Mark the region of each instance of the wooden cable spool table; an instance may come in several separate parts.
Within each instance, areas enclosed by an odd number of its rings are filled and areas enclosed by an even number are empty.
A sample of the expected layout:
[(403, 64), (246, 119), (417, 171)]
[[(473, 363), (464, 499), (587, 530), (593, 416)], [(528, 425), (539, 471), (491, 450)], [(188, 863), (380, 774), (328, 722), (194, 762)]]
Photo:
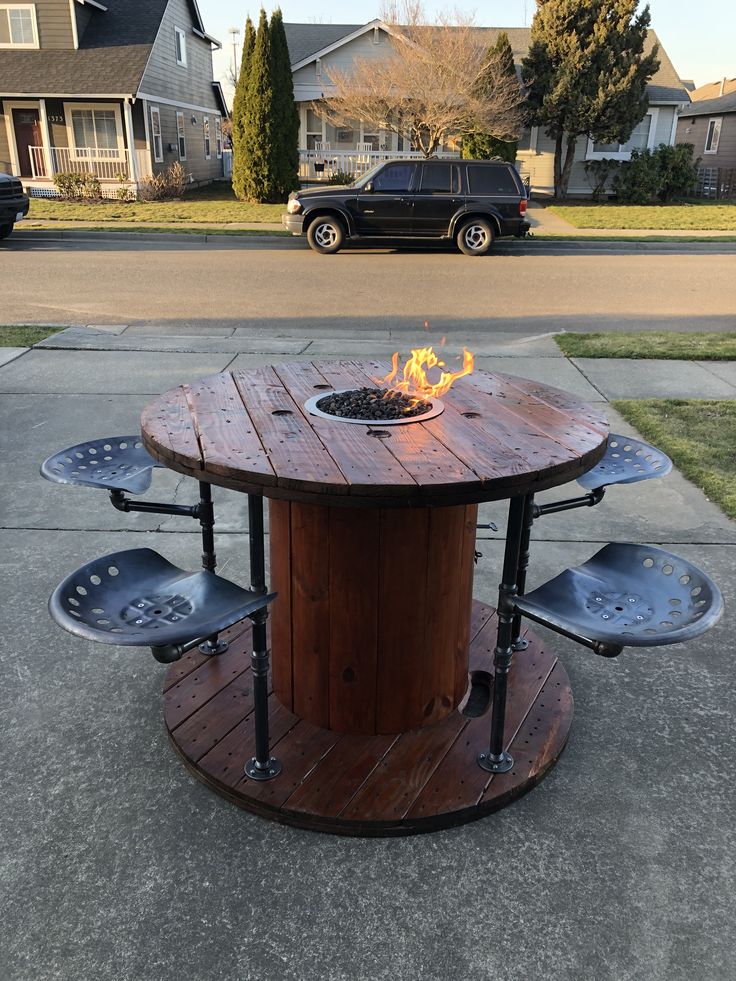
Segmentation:
[(537, 783), (562, 753), (572, 717), (572, 697), (565, 669), (530, 633), (526, 650), (516, 655), (511, 668), (505, 733), (519, 760), (512, 773), (490, 774), (475, 764), (478, 751), (488, 742), (488, 701), (471, 696), (490, 684), (495, 638), (495, 611), (472, 598), (477, 509), (480, 502), (517, 497), (571, 481), (592, 467), (604, 453), (609, 425), (598, 410), (561, 391), (517, 377), (479, 371), (459, 381), (441, 398), (445, 410), (433, 419), (392, 426), (376, 423), (355, 425), (311, 415), (303, 405), (319, 392), (372, 386), (388, 367), (381, 362), (287, 363), (218, 374), (175, 389), (154, 400), (143, 412), (142, 433), (147, 450), (169, 468), (207, 482), (269, 498), (271, 589), (279, 593), (271, 614), (272, 690), (269, 699), (272, 745), (284, 771), (266, 784), (247, 780), (241, 768), (253, 749), (248, 627), (234, 628), (229, 652), (209, 659), (193, 651), (170, 668), (165, 685), (165, 719), (172, 743), (197, 777), (240, 806), (280, 821), (324, 831), (363, 835), (409, 834), (462, 823), (504, 806)]

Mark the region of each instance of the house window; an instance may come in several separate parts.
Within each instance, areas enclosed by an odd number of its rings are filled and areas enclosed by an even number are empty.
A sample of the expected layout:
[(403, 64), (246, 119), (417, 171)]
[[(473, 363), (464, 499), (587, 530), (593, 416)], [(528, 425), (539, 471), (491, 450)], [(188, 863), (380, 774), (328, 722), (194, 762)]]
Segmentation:
[(0, 6), (0, 48), (39, 48), (35, 4), (12, 4)]
[(221, 117), (217, 116), (215, 118), (216, 155), (221, 160), (223, 151), (222, 134), (222, 124)]
[(588, 141), (588, 151), (586, 155), (587, 159), (613, 158), (618, 159), (629, 159), (633, 149), (643, 150), (653, 145), (658, 110), (655, 108), (646, 113), (642, 120), (635, 126), (628, 140), (624, 143), (605, 143)]
[(185, 124), (184, 112), (177, 112), (176, 115), (177, 135), (179, 158), (182, 162), (186, 160), (186, 147)]
[(323, 142), (323, 130), (322, 119), (309, 107), (306, 114), (306, 148), (314, 151), (316, 142)]
[(722, 126), (722, 117), (709, 119), (704, 151), (706, 154), (717, 154)]
[(151, 137), (154, 157), (154, 161), (158, 163), (163, 162), (163, 148), (161, 126), (160, 115), (160, 111), (158, 107), (151, 107), (150, 111), (151, 121)]
[(204, 143), (205, 159), (211, 159), (211, 148), (210, 125), (210, 120), (208, 116), (203, 116), (203, 127)]
[(117, 118), (115, 109), (79, 108), (71, 108), (71, 125), (76, 157), (117, 157), (119, 153), (119, 144)]
[(187, 64), (186, 39), (186, 35), (185, 31), (175, 26), (175, 44), (176, 64), (185, 67)]

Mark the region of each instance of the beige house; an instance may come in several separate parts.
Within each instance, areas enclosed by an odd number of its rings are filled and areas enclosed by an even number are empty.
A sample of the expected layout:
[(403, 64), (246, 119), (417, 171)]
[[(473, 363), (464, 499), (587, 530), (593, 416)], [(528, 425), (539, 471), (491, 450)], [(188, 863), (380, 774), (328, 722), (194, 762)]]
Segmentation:
[[(348, 69), (356, 59), (384, 58), (391, 42), (391, 28), (378, 19), (363, 25), (285, 24), (291, 60), (296, 101), (300, 111), (300, 177), (313, 177), (329, 168), (358, 172), (381, 160), (412, 153), (410, 135), (400, 136), (387, 130), (373, 131), (358, 119), (350, 127), (336, 128), (327, 123), (312, 106), (330, 93), (330, 66)], [(648, 86), (649, 110), (625, 144), (615, 146), (598, 144), (584, 138), (579, 139), (569, 189), (571, 194), (590, 194), (591, 186), (585, 173), (584, 161), (599, 158), (629, 159), (632, 148), (674, 143), (679, 109), (689, 103), (689, 94), (654, 32), (650, 30), (646, 50), (659, 43), (660, 68)], [(554, 143), (542, 130), (535, 127), (523, 132), (519, 145), (517, 167), (536, 193), (552, 194), (554, 186), (553, 175)], [(508, 34), (518, 70), (528, 49), (530, 38), (530, 28), (477, 28), (485, 44), (490, 45), (503, 29)], [(443, 147), (440, 156), (458, 155), (452, 147)]]
[(20, 177), (32, 196), (54, 196), (54, 176), (60, 173), (92, 174), (99, 179), (103, 195), (114, 196), (124, 187), (134, 189), (141, 180), (180, 160), (191, 180), (210, 181), (223, 176), (222, 118), (227, 112), (220, 84), (213, 81), (212, 50), (220, 44), (206, 32), (195, 0), (59, 0), (8, 4), (0, 1), (0, 170)]

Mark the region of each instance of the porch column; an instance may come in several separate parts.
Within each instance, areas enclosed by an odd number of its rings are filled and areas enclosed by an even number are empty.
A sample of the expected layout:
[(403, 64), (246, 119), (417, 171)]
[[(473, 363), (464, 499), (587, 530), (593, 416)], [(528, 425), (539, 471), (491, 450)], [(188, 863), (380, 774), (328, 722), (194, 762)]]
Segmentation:
[(123, 104), (126, 139), (130, 162), (130, 177), (137, 186), (138, 182), (138, 166), (134, 138), (134, 133), (130, 100), (126, 99)]
[(54, 175), (51, 147), (51, 141), (45, 99), (39, 99), (39, 113), (42, 130), (43, 144), (43, 151), (46, 175), (47, 179), (52, 179)]

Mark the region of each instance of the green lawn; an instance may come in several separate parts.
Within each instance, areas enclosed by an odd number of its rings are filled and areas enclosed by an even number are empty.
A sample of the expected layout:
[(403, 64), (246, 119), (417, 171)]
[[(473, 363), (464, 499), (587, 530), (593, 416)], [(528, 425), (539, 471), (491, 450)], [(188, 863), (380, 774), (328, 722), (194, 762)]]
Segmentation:
[(725, 231), (736, 230), (736, 203), (726, 204), (711, 204), (687, 203), (681, 204), (641, 206), (608, 204), (552, 205), (550, 210), (577, 228), (611, 229), (692, 230)]
[(180, 201), (122, 203), (117, 201), (91, 202), (76, 202), (37, 198), (32, 198), (29, 219), (38, 219), (72, 221), (115, 221), (155, 223), (194, 222), (230, 223), (251, 222), (279, 222), (285, 209), (285, 204), (246, 204), (236, 199), (229, 184), (222, 183), (188, 191)]
[(703, 333), (648, 332), (644, 333), (568, 333), (555, 336), (555, 340), (564, 354), (570, 357), (686, 360), (736, 360), (736, 333)]
[(736, 401), (722, 400), (717, 401), (668, 399), (664, 400), (619, 401), (612, 402), (615, 409), (649, 441), (669, 455), (678, 469), (695, 484), (731, 518), (736, 518)]
[(29, 347), (64, 329), (63, 327), (47, 327), (24, 325), (22, 326), (0, 326), (0, 347)]

